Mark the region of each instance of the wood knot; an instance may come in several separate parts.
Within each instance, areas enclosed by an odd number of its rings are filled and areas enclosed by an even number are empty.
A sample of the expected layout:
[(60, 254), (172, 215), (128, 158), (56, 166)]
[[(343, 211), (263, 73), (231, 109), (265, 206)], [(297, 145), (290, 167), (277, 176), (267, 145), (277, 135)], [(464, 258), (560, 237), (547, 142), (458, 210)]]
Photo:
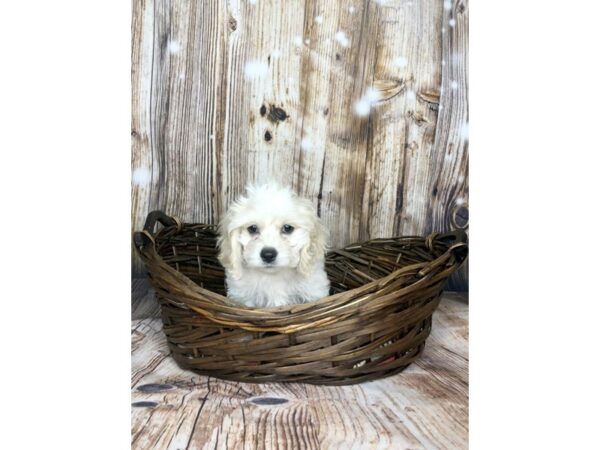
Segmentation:
[(137, 401), (139, 402), (134, 402), (130, 405), (133, 407), (148, 407), (152, 408), (157, 406), (158, 404), (157, 402), (151, 401)]
[[(280, 107), (272, 105), (270, 105), (268, 116), (267, 115), (268, 120), (275, 124), (276, 124), (281, 121), (284, 121), (289, 117), (284, 109)], [(262, 107), (261, 109), (261, 116), (262, 114)]]
[(286, 403), (288, 402), (288, 400), (283, 398), (267, 397), (261, 397), (250, 400), (250, 401), (255, 404), (260, 405), (276, 405)]
[(420, 126), (431, 123), (430, 120), (425, 117), (422, 113), (415, 111), (410, 110), (412, 111), (408, 111), (407, 115), (419, 126)]
[(145, 392), (160, 392), (172, 389), (174, 389), (174, 386), (169, 384), (145, 384), (138, 387), (137, 388), (138, 391)]
[(375, 80), (373, 84), (373, 88), (377, 91), (379, 96), (378, 101), (385, 101), (389, 100), (397, 95), (405, 89), (406, 83), (402, 80)]
[(230, 17), (228, 21), (229, 30), (234, 31), (237, 29), (237, 22), (235, 18), (234, 17)]
[(272, 136), (269, 130), (267, 130), (264, 135), (264, 140), (268, 142), (272, 140)]
[(459, 229), (464, 230), (468, 229), (469, 223), (469, 210), (467, 204), (461, 203), (462, 204), (457, 204), (453, 207), (450, 215), (450, 219), (451, 225), (453, 229)]
[(438, 106), (440, 101), (440, 93), (437, 91), (422, 91), (417, 93), (417, 97), (422, 101), (432, 105), (436, 110)]

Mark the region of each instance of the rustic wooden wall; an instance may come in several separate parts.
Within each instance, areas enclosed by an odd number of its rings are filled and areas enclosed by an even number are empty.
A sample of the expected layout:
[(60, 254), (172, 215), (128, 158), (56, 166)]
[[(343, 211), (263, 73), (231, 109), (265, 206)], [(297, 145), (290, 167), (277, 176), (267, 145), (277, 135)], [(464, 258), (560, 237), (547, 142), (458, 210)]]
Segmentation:
[[(149, 210), (160, 209), (189, 221), (215, 223), (233, 198), (242, 192), (246, 183), (274, 179), (291, 184), (301, 194), (313, 199), (332, 234), (332, 245), (339, 246), (366, 238), (447, 230), (468, 220), (468, 106), (467, 102), (468, 0), (229, 0), (134, 0), (132, 31), (132, 170), (132, 229), (140, 229)], [(467, 289), (467, 267), (453, 277), (450, 288)], [(144, 272), (134, 254), (133, 274)]]

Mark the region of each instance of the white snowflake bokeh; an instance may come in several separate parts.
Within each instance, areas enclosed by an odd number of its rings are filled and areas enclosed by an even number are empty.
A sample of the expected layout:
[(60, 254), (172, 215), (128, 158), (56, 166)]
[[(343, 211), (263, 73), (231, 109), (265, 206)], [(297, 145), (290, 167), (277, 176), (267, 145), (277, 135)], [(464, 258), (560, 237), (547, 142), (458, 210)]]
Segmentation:
[(255, 61), (250, 61), (246, 63), (244, 71), (246, 79), (256, 79), (260, 78), (264, 76), (268, 73), (268, 65), (260, 60), (253, 60)]
[(307, 137), (304, 137), (301, 141), (300, 145), (301, 149), (305, 151), (309, 151), (312, 149), (313, 145), (313, 144), (311, 139)]
[(172, 40), (173, 41), (169, 41), (168, 46), (167, 45), (169, 53), (174, 54), (179, 52), (181, 48), (181, 46), (178, 41)]
[(366, 90), (364, 94), (354, 105), (354, 111), (357, 116), (361, 117), (365, 117), (369, 115), (372, 107), (375, 103), (381, 99), (381, 93), (375, 88), (371, 87)]
[(132, 174), (132, 180), (133, 184), (140, 186), (144, 186), (149, 184), (151, 179), (151, 173), (149, 169), (142, 167), (135, 169)]
[(404, 56), (399, 56), (395, 58), (394, 57), (393, 64), (397, 67), (402, 68), (407, 66), (408, 65), (408, 61), (406, 57)]
[(338, 43), (344, 47), (348, 47), (350, 46), (350, 42), (345, 32), (343, 31), (339, 31), (335, 34), (335, 38)]
[(363, 98), (361, 98), (355, 103), (354, 108), (355, 113), (360, 117), (364, 117), (368, 116), (370, 112), (371, 106), (369, 101)]
[(461, 137), (465, 140), (468, 140), (469, 138), (469, 126), (468, 122), (465, 122), (461, 127), (460, 133)]

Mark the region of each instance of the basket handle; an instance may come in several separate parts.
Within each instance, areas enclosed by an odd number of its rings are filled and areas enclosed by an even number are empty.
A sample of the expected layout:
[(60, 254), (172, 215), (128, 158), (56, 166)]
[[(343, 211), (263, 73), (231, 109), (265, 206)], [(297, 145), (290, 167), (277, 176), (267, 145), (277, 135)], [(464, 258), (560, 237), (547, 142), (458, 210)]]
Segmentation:
[(467, 257), (468, 255), (468, 235), (463, 229), (457, 229), (452, 231), (436, 235), (434, 238), (445, 243), (450, 245), (449, 250), (460, 265)]
[(151, 243), (154, 244), (155, 233), (155, 229), (157, 222), (163, 225), (163, 227), (176, 225), (180, 229), (182, 224), (178, 218), (169, 216), (160, 210), (156, 210), (149, 213), (147, 217), (142, 231), (135, 232), (133, 236), (135, 244), (139, 249), (143, 249), (147, 245)]

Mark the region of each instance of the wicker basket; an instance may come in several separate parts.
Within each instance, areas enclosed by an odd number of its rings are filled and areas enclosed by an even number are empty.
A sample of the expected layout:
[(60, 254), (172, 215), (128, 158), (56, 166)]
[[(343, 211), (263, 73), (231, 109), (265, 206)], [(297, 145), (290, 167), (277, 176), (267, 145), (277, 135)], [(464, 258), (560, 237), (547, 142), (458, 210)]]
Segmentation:
[[(185, 224), (158, 211), (149, 214), (143, 231), (134, 234), (136, 246), (146, 266), (161, 307), (164, 332), (173, 357), (181, 367), (214, 377), (245, 382), (301, 382), (332, 385), (351, 384), (383, 377), (400, 372), (419, 356), (431, 329), (432, 315), (438, 305), (445, 281), (466, 258), (468, 250), (465, 233), (461, 231), (424, 237), (405, 237), (374, 240), (329, 252), (325, 264), (333, 288), (330, 296), (310, 303), (273, 308), (248, 308), (229, 301), (225, 296), (224, 271), (217, 259), (215, 226), (200, 224)], [(154, 232), (157, 221), (164, 225), (160, 231)]]

